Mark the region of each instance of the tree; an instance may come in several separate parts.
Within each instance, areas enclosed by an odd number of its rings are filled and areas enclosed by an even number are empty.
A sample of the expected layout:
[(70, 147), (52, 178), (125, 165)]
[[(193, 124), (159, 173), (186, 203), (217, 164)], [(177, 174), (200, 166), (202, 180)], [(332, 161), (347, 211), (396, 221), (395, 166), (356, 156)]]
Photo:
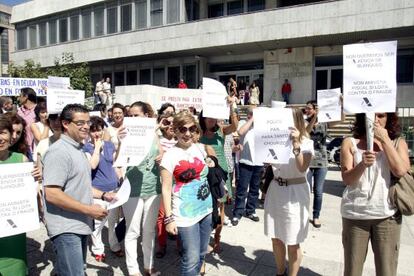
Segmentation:
[(72, 53), (63, 52), (60, 58), (55, 58), (53, 67), (46, 68), (42, 68), (40, 63), (36, 63), (32, 60), (25, 60), (24, 65), (20, 66), (13, 64), (13, 63), (9, 65), (9, 73), (12, 77), (25, 78), (47, 78), (47, 76), (68, 77), (70, 78), (71, 85), (73, 89), (84, 90), (86, 97), (92, 96), (92, 92), (93, 88), (90, 78), (90, 74), (89, 67), (87, 63), (80, 63), (76, 64), (74, 57)]

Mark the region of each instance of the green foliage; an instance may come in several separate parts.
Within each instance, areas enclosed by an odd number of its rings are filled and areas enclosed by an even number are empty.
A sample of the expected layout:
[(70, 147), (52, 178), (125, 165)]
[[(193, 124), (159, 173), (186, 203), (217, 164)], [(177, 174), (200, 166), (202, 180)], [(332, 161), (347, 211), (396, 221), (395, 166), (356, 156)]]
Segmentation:
[(53, 67), (45, 68), (41, 68), (40, 63), (36, 63), (32, 60), (25, 60), (24, 65), (18, 66), (13, 64), (9, 65), (9, 73), (12, 77), (27, 78), (47, 78), (47, 76), (68, 77), (70, 78), (71, 85), (73, 89), (84, 90), (86, 94), (86, 98), (92, 96), (92, 92), (93, 88), (90, 78), (89, 65), (85, 63), (76, 64), (72, 53), (63, 52), (60, 58), (55, 58)]

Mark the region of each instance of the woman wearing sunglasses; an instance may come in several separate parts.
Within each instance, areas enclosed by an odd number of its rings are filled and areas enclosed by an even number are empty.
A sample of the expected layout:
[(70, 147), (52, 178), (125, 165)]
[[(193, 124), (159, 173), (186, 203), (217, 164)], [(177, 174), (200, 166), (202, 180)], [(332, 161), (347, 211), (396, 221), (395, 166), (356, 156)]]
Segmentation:
[[(125, 248), (127, 269), (128, 268), (129, 275), (141, 275), (137, 259), (137, 250), (138, 238), (141, 234), (141, 222), (142, 224), (142, 247), (144, 263), (144, 275), (148, 276), (153, 275), (158, 275), (161, 273), (154, 269), (155, 233), (155, 229), (161, 197), (161, 186), (159, 174), (159, 165), (163, 152), (156, 134), (154, 132), (154, 139), (150, 151), (141, 163), (137, 166), (128, 167), (125, 176), (129, 181), (131, 185), (131, 192), (130, 197), (127, 202), (123, 205), (123, 209), (126, 222)], [(131, 117), (154, 117), (154, 113), (152, 108), (149, 104), (142, 102), (135, 102), (130, 107), (128, 115)]]
[(183, 255), (181, 259), (181, 276), (192, 276), (199, 275), (207, 251), (210, 234), (212, 230), (212, 199), (207, 180), (208, 168), (205, 163), (206, 152), (203, 145), (193, 143), (194, 134), (198, 132), (198, 126), (196, 120), (189, 112), (184, 111), (177, 114), (174, 118), (173, 127), (177, 140), (177, 144), (166, 152), (163, 157), (161, 164), (162, 192), (165, 211), (165, 216), (164, 220), (167, 232), (176, 235), (178, 234), (181, 244)]

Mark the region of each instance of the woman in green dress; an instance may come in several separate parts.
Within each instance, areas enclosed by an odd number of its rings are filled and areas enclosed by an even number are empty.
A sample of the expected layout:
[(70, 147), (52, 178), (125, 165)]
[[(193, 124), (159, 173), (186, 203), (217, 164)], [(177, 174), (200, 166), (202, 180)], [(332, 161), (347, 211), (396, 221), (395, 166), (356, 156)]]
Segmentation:
[[(22, 276), (26, 275), (27, 260), (26, 257), (26, 233), (0, 238), (0, 275), (5, 276)], [(17, 163), (28, 162), (28, 158), (24, 154), (9, 151), (13, 131), (13, 127), (11, 121), (7, 119), (4, 115), (0, 115), (0, 165), (3, 164)]]

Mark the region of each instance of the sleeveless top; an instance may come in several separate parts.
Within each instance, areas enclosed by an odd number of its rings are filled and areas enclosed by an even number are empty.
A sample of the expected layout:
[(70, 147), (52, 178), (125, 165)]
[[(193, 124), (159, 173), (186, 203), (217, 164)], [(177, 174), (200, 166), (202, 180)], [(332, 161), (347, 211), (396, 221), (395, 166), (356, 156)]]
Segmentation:
[[(368, 175), (369, 168), (365, 169), (358, 182), (347, 186), (343, 193), (341, 204), (341, 214), (344, 218), (365, 220), (370, 219), (380, 219), (389, 217), (395, 214), (396, 209), (391, 206), (388, 199), (388, 193), (391, 180), (389, 165), (385, 153), (382, 151), (376, 154), (376, 161), (370, 168), (370, 175), (371, 181), (369, 181)], [(354, 138), (351, 138), (353, 147), (354, 167), (361, 161), (364, 150), (358, 149)]]
[(210, 145), (214, 150), (219, 163), (220, 167), (227, 172), (229, 171), (229, 170), (225, 154), (224, 149), (225, 138), (223, 133), (220, 128), (219, 130), (215, 132), (213, 137), (211, 138), (204, 136), (201, 137), (200, 142), (201, 143), (205, 145)]

